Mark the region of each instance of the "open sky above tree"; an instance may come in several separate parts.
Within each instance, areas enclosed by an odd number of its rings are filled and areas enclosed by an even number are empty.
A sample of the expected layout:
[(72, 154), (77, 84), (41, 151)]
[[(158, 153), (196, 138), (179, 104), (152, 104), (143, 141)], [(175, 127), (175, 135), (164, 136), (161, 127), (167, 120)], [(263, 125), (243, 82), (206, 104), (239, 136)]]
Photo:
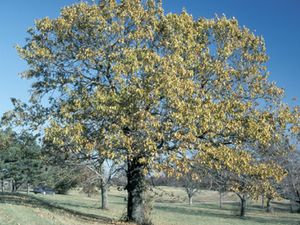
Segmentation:
[[(183, 7), (196, 18), (200, 17), (213, 18), (215, 13), (220, 15), (223, 13), (228, 17), (236, 17), (239, 21), (239, 23), (246, 26), (252, 30), (256, 30), (256, 34), (263, 36), (267, 44), (267, 52), (271, 57), (268, 65), (268, 69), (271, 73), (270, 79), (276, 81), (279, 86), (286, 89), (287, 101), (290, 102), (293, 97), (299, 97), (295, 103), (299, 104), (300, 92), (298, 86), (300, 79), (300, 67), (298, 53), (300, 50), (300, 45), (298, 41), (300, 38), (300, 25), (299, 27), (300, 15), (299, 10), (300, 6), (300, 2), (296, 0), (280, 1), (275, 2), (271, 0), (262, 1), (256, 0), (247, 2), (235, 0), (225, 1), (220, 0), (214, 1), (202, 0), (201, 3), (197, 0), (186, 0), (180, 1), (164, 0), (163, 5), (166, 12), (180, 12)], [(0, 16), (0, 24), (2, 28), (0, 39), (0, 76), (1, 80), (0, 85), (0, 114), (11, 108), (9, 97), (16, 97), (25, 100), (27, 99), (30, 82), (22, 80), (16, 75), (26, 68), (25, 63), (17, 55), (14, 45), (24, 43), (24, 37), (26, 37), (26, 29), (33, 25), (34, 19), (41, 18), (48, 16), (51, 18), (58, 16), (60, 8), (67, 5), (78, 2), (77, 0), (53, 0), (49, 1), (30, 0), (26, 1), (0, 1), (0, 7), (1, 11)]]

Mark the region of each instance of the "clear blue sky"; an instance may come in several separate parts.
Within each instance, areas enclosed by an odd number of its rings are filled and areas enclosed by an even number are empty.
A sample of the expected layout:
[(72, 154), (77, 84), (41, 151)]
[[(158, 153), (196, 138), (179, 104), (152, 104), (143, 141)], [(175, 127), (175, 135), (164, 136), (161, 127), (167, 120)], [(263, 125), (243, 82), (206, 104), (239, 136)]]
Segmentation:
[[(257, 35), (262, 35), (265, 39), (270, 60), (268, 64), (268, 68), (271, 73), (271, 80), (276, 81), (277, 85), (285, 89), (287, 96), (286, 101), (291, 102), (292, 97), (296, 97), (299, 99), (292, 104), (300, 104), (300, 0), (191, 0), (164, 0), (163, 4), (166, 12), (180, 12), (183, 7), (196, 18), (201, 17), (212, 18), (215, 14), (222, 15), (223, 13), (228, 17), (234, 17), (238, 19), (240, 24), (244, 25), (254, 31)], [(33, 26), (34, 19), (46, 17), (44, 16), (54, 17), (58, 16), (60, 8), (67, 5), (78, 2), (77, 0), (8, 0), (0, 0), (0, 109), (0, 115), (11, 108), (10, 97), (15, 97), (23, 100), (27, 100), (30, 82), (21, 79), (18, 74), (26, 68), (26, 64), (19, 58), (13, 46), (17, 44), (23, 44), (27, 35), (26, 31), (28, 27)]]

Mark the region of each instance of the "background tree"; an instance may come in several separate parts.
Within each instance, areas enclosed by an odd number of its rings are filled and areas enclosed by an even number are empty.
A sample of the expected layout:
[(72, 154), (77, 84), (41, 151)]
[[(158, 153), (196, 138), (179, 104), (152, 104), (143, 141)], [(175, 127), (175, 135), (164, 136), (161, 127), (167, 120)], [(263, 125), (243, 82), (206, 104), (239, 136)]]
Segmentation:
[(68, 174), (74, 174), (74, 176), (69, 177), (74, 180), (69, 184), (72, 184), (71, 188), (76, 185), (83, 185), (84, 189), (89, 193), (89, 191), (95, 191), (96, 186), (98, 187), (101, 193), (101, 209), (108, 209), (108, 187), (112, 184), (112, 180), (118, 176), (121, 170), (124, 170), (124, 165), (120, 164), (121, 163), (117, 164), (113, 161), (106, 159), (102, 156), (96, 151), (90, 151), (85, 148), (75, 151), (72, 150), (73, 144), (67, 144), (63, 146), (56, 145), (52, 143), (45, 141), (44, 143), (44, 147), (46, 159), (48, 159), (47, 164), (50, 165), (54, 165), (58, 167), (69, 168), (68, 170), (75, 171)]
[(200, 187), (200, 181), (196, 174), (187, 173), (184, 177), (183, 180), (183, 185), (188, 196), (189, 205), (192, 205), (193, 203), (193, 196), (199, 191)]
[(97, 179), (97, 177), (94, 172), (87, 168), (83, 168), (81, 171), (80, 180), (80, 186), (82, 187), (82, 191), (88, 195), (88, 197), (92, 197), (90, 196), (98, 193), (97, 187), (99, 187), (99, 179)]
[(97, 187), (100, 189), (101, 193), (101, 209), (105, 210), (109, 209), (108, 192), (109, 187), (113, 184), (113, 179), (118, 177), (121, 171), (125, 170), (122, 166), (118, 165), (111, 161), (107, 160), (104, 159), (103, 161), (97, 160), (91, 160), (87, 162), (85, 162), (81, 165), (82, 169), (81, 170), (83, 174), (80, 176), (82, 177), (81, 182), (83, 185), (83, 189), (87, 191), (89, 194), (89, 191), (93, 191)]
[(271, 165), (257, 160), (247, 150), (256, 145), (268, 146), (271, 142), (278, 141), (279, 137), (272, 138), (277, 128), (298, 132), (299, 120), (288, 107), (280, 103), (284, 92), (268, 80), (265, 64), (268, 59), (263, 39), (256, 36), (246, 28), (241, 28), (236, 19), (219, 18), (194, 20), (192, 16), (186, 13), (164, 15), (160, 1), (124, 0), (120, 2), (112, 0), (104, 0), (97, 4), (79, 3), (63, 9), (59, 17), (54, 19), (46, 18), (36, 21), (35, 27), (30, 29), (26, 45), (18, 48), (20, 56), (27, 61), (29, 68), (22, 76), (28, 79), (33, 79), (32, 94), (29, 105), (14, 101), (17, 114), (6, 114), (7, 118), (19, 115), (15, 120), (30, 122), (32, 127), (39, 125), (46, 127), (44, 140), (63, 146), (73, 146), (67, 149), (76, 152), (84, 149), (97, 152), (105, 158), (126, 164), (128, 182), (126, 187), (128, 192), (127, 218), (142, 224), (145, 220), (143, 201), (145, 190), (145, 175), (150, 171), (163, 172), (170, 175), (186, 173), (194, 163), (200, 163), (204, 166), (220, 170), (226, 169), (237, 174), (255, 174), (259, 177), (263, 177), (266, 170), (269, 176), (277, 176)]
[[(0, 133), (0, 150), (2, 156), (3, 154), (3, 152), (10, 146), (13, 141), (13, 139), (12, 130), (8, 129), (6, 130), (1, 130)], [(7, 172), (8, 172), (5, 167), (5, 161), (3, 155), (1, 158), (0, 156), (1, 180), (1, 191), (4, 192), (4, 180), (7, 176)]]
[(178, 183), (184, 188), (186, 192), (188, 197), (189, 205), (193, 205), (193, 196), (198, 193), (202, 189), (208, 190), (212, 189), (212, 182), (210, 178), (210, 176), (207, 170), (207, 169), (195, 166), (192, 169), (179, 179)]
[(8, 178), (12, 180), (12, 191), (14, 192), (18, 190), (20, 186), (26, 184), (28, 193), (30, 184), (34, 184), (38, 177), (41, 172), (42, 163), (41, 158), (41, 150), (40, 146), (36, 143), (36, 138), (30, 134), (24, 133), (18, 134), (9, 129), (6, 130), (1, 132), (1, 138), (5, 144), (2, 148), (0, 152), (1, 167), (2, 175), (2, 179), (8, 179)]
[(214, 170), (210, 169), (207, 174), (208, 174), (208, 177), (206, 178), (210, 184), (210, 189), (219, 192), (219, 207), (222, 208), (223, 206), (223, 202), (222, 200), (223, 196), (225, 193), (230, 191), (231, 184), (230, 181), (230, 174), (228, 171), (222, 170)]
[(291, 204), (291, 212), (296, 211), (300, 213), (300, 154), (298, 149), (297, 151), (290, 153), (288, 157), (287, 157), (285, 161), (283, 161), (284, 167), (288, 172), (288, 174), (281, 184), (279, 188), (279, 192), (282, 196), (283, 197), (290, 200)]
[(67, 194), (69, 190), (76, 187), (79, 183), (78, 172), (80, 171), (76, 168), (64, 165), (52, 165), (50, 164), (45, 166), (41, 169), (41, 173), (36, 183), (36, 186), (44, 186), (52, 188), (59, 194)]

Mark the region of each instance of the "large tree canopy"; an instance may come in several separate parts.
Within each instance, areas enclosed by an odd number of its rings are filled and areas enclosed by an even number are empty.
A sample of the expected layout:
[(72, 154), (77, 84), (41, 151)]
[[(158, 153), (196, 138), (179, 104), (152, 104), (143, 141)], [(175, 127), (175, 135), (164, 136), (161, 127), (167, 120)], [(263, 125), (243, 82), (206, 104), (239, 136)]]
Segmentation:
[(268, 58), (263, 38), (257, 36), (246, 28), (241, 28), (236, 19), (229, 19), (225, 17), (210, 19), (201, 18), (196, 20), (186, 12), (179, 14), (164, 14), (160, 3), (153, 0), (144, 1), (136, 0), (104, 0), (97, 4), (79, 3), (62, 9), (59, 17), (55, 19), (46, 18), (36, 21), (34, 28), (29, 29), (29, 37), (25, 46), (17, 48), (20, 54), (28, 63), (29, 69), (22, 74), (24, 78), (33, 80), (30, 104), (26, 105), (15, 101), (16, 109), (25, 117), (30, 118), (32, 125), (41, 124), (45, 127), (45, 141), (53, 143), (63, 149), (76, 152), (97, 150), (102, 156), (114, 160), (127, 162), (128, 180), (128, 218), (139, 221), (144, 175), (150, 171), (163, 171), (171, 175), (187, 172), (195, 163), (218, 169), (225, 168), (236, 173), (250, 173), (260, 178), (274, 177), (279, 181), (283, 175), (283, 170), (272, 162), (261, 162), (256, 157), (252, 157), (253, 149), (260, 149), (262, 155), (271, 142), (280, 141), (282, 135), (277, 135), (277, 131), (298, 131), (298, 117), (281, 101), (284, 91), (268, 80), (267, 70), (265, 64)]

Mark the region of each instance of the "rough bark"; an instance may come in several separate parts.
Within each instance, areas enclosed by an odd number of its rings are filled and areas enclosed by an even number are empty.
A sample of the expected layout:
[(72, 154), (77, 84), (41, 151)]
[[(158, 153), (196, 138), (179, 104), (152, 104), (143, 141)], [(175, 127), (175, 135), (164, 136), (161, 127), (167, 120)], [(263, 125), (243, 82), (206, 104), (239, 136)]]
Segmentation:
[(262, 203), (261, 208), (264, 209), (265, 205), (265, 195), (263, 194), (261, 195)]
[(128, 167), (127, 176), (128, 182), (126, 188), (128, 193), (127, 206), (127, 218), (129, 221), (133, 221), (139, 224), (145, 224), (148, 218), (145, 218), (145, 211), (144, 196), (146, 188), (145, 185), (145, 178), (142, 170), (143, 166), (138, 161), (138, 159), (135, 159), (128, 162)]
[(109, 185), (105, 184), (102, 183), (100, 187), (101, 191), (101, 207), (103, 210), (107, 210), (109, 209), (108, 198), (108, 186)]

